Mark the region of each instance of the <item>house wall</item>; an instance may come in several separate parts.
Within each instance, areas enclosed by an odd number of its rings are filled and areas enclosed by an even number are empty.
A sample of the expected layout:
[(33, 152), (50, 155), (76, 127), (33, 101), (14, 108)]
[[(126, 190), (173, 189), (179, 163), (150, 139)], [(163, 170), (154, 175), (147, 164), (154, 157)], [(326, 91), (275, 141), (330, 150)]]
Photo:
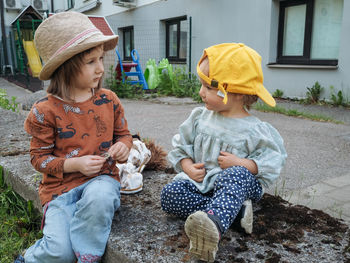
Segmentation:
[(344, 95), (350, 99), (350, 74), (346, 74), (350, 69), (350, 53), (347, 47), (350, 40), (350, 11), (350, 1), (344, 1), (343, 19), (338, 68), (334, 69), (326, 68), (321, 69), (316, 67), (276, 68), (267, 65), (276, 61), (277, 49), (277, 37), (279, 4), (279, 0), (252, 0), (246, 1), (218, 0), (168, 0), (166, 1), (159, 1), (112, 15), (106, 17), (114, 31), (127, 26), (134, 26), (135, 47), (140, 54), (143, 69), (148, 58), (153, 58), (157, 61), (165, 57), (165, 27), (161, 20), (187, 15), (192, 18), (192, 55), (190, 60), (192, 72), (195, 72), (196, 64), (202, 53), (203, 49), (211, 45), (226, 42), (242, 42), (258, 51), (262, 57), (262, 62), (266, 88), (272, 93), (277, 89), (283, 90), (285, 97), (301, 98), (306, 96), (307, 87), (312, 87), (317, 80), (325, 89), (323, 97), (330, 98), (330, 86), (333, 85), (336, 91), (342, 90)]

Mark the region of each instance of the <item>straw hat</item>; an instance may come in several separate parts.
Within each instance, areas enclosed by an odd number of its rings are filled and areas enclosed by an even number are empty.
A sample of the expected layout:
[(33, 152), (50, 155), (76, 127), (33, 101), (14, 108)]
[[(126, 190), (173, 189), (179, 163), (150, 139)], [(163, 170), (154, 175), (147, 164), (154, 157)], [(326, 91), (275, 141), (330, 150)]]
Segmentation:
[(104, 43), (104, 51), (114, 49), (118, 42), (118, 35), (106, 36), (98, 29), (94, 25), (86, 15), (76, 12), (62, 12), (54, 15), (43, 21), (36, 30), (34, 39), (35, 45), (43, 61), (44, 65), (39, 75), (39, 79), (44, 80), (50, 79), (53, 72), (66, 61), (75, 55), (89, 49)]
[[(261, 56), (253, 49), (241, 43), (222, 43), (224, 44), (215, 45), (205, 49), (203, 55), (197, 65), (197, 72), (200, 78), (211, 86), (220, 90), (224, 95), (224, 102), (226, 105), (227, 99), (227, 92), (252, 95), (256, 95), (267, 104), (273, 107), (277, 104), (274, 99), (263, 85), (263, 74), (261, 64)], [(206, 76), (200, 69), (200, 63), (207, 57), (209, 61), (209, 76)]]

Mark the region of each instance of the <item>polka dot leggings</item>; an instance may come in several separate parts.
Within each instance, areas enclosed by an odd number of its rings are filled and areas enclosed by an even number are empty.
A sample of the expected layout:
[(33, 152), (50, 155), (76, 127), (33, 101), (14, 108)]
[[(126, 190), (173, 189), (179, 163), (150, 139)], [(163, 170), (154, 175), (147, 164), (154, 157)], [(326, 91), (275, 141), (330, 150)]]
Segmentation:
[(262, 193), (262, 189), (261, 185), (255, 177), (245, 167), (235, 166), (224, 170), (218, 175), (214, 185), (214, 189), (206, 194), (202, 194), (192, 182), (188, 180), (173, 181), (165, 186), (161, 193), (161, 204), (162, 208), (165, 212), (170, 213), (183, 218), (187, 218), (191, 214), (197, 211), (202, 211), (212, 213), (219, 218), (225, 233), (229, 227), (230, 227), (241, 208), (242, 205), (245, 200), (250, 199), (255, 202), (260, 200)]

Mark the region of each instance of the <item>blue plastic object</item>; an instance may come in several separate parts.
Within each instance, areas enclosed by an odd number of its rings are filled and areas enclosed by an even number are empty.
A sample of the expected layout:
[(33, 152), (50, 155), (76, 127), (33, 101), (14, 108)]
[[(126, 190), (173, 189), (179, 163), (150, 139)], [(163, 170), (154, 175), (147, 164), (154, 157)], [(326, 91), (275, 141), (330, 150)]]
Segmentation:
[[(131, 55), (133, 62), (131, 63), (123, 63), (121, 59), (120, 55), (117, 49), (116, 48), (116, 53), (118, 57), (119, 63), (116, 69), (117, 73), (120, 71), (120, 73), (118, 73), (125, 77), (122, 77), (117, 74), (117, 78), (121, 78), (123, 83), (137, 84), (141, 84), (143, 87), (143, 89), (149, 89), (139, 62), (139, 55), (135, 48), (131, 51)], [(136, 77), (139, 79), (137, 80), (127, 80), (128, 77)], [(133, 68), (135, 68), (135, 71), (132, 71)], [(119, 65), (119, 69), (118, 71), (118, 67)]]

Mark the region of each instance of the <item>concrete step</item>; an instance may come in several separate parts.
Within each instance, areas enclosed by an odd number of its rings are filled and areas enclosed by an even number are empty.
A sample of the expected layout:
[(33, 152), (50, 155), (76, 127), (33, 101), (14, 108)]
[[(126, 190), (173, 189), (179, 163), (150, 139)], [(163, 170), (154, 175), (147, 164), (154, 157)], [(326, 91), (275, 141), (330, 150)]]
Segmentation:
[[(160, 194), (162, 187), (172, 179), (173, 175), (162, 172), (145, 171), (143, 192), (133, 195), (122, 195), (122, 202), (121, 207), (115, 214), (110, 235), (103, 260), (104, 263), (129, 262), (160, 262), (164, 263), (193, 262), (188, 252), (189, 246), (189, 241), (184, 231), (184, 220), (165, 214), (160, 208)], [(327, 228), (325, 221), (334, 222), (342, 233), (330, 248), (327, 243), (322, 243), (326, 234), (317, 232), (319, 225), (314, 229), (310, 227), (295, 232), (298, 233), (311, 232), (304, 238), (300, 235), (300, 241), (291, 239), (281, 243), (285, 237), (286, 229), (294, 229), (299, 226), (291, 223), (286, 226), (286, 220), (277, 220), (281, 209), (286, 212), (292, 206), (284, 201), (276, 201), (280, 208), (269, 210), (276, 213), (276, 219), (270, 214), (265, 214), (264, 210), (259, 206), (263, 201), (253, 206), (256, 217), (254, 223), (255, 230), (251, 236), (245, 234), (232, 227), (221, 240), (216, 262), (262, 262), (262, 258), (269, 258), (274, 255), (279, 259), (292, 263), (307, 262), (317, 262), (311, 260), (316, 258), (318, 263), (339, 262), (345, 262), (350, 256), (349, 252), (343, 252), (349, 241), (349, 228), (319, 211), (315, 211), (316, 214), (320, 214), (323, 218), (311, 219)], [(6, 171), (5, 181), (18, 193), (27, 200), (33, 200), (35, 206), (41, 211), (37, 190), (42, 176), (31, 167), (29, 153), (29, 137), (23, 129), (25, 115), (6, 111), (0, 108), (0, 164)], [(296, 207), (305, 215), (310, 216), (314, 211), (304, 207)], [(271, 196), (264, 201), (266, 208), (271, 208), (270, 200), (279, 200)], [(275, 237), (283, 237), (279, 244), (274, 244)], [(332, 228), (331, 233), (339, 230)], [(273, 224), (266, 229), (266, 224)]]

